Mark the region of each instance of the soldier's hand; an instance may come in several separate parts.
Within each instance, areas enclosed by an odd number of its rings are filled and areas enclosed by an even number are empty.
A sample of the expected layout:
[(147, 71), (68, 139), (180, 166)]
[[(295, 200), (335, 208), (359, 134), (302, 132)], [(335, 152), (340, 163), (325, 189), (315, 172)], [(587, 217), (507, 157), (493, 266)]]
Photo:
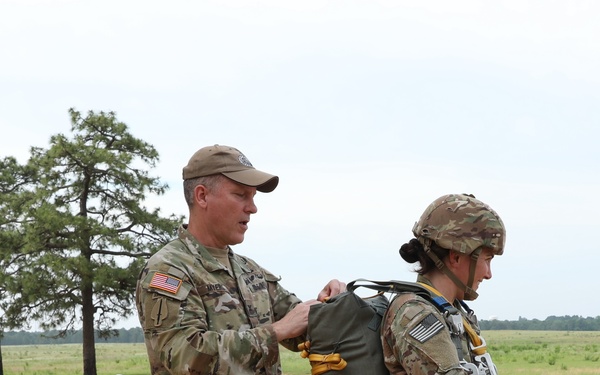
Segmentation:
[(299, 336), (305, 333), (308, 325), (308, 315), (311, 305), (320, 303), (319, 301), (312, 299), (299, 304), (281, 319), (273, 324), (273, 328), (277, 337), (278, 342), (288, 338), (291, 338)]
[(318, 295), (317, 300), (322, 302), (329, 298), (346, 291), (346, 283), (340, 281), (336, 279), (333, 279), (324, 287)]

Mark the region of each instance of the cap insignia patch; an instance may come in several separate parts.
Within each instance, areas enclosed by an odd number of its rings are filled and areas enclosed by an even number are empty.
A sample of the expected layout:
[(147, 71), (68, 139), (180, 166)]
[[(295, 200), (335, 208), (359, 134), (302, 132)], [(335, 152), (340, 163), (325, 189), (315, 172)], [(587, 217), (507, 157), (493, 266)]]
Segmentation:
[(247, 167), (252, 167), (253, 169), (253, 166), (250, 161), (249, 161), (245, 155), (241, 154), (240, 153), (239, 158), (238, 158), (241, 164)]

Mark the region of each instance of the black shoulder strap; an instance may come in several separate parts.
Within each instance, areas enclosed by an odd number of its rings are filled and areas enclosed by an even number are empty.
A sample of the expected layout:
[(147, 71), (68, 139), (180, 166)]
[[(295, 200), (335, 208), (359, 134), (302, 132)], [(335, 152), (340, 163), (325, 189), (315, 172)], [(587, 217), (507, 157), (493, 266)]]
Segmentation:
[(456, 308), (449, 303), (445, 298), (436, 295), (418, 283), (394, 280), (384, 281), (377, 281), (360, 278), (350, 282), (347, 285), (347, 290), (352, 292), (358, 288), (363, 287), (385, 293), (401, 293), (408, 292), (416, 294), (430, 301), (442, 313), (446, 312), (453, 313), (457, 312)]
[(419, 294), (425, 292), (429, 295), (429, 291), (425, 288), (416, 283), (395, 280), (383, 281), (377, 281), (362, 278), (351, 281), (347, 285), (347, 290), (353, 291), (360, 287), (364, 287), (381, 292), (390, 293), (411, 292)]

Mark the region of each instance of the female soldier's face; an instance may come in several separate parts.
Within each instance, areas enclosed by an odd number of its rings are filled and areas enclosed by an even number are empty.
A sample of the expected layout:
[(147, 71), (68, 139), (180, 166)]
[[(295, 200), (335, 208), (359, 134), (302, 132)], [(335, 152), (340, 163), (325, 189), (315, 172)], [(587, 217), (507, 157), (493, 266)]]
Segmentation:
[[(484, 248), (481, 252), (477, 261), (476, 266), (473, 285), (471, 286), (476, 292), (480, 284), (484, 280), (492, 279), (491, 262), (494, 257), (493, 249)], [(470, 269), (470, 255), (461, 255), (461, 261), (459, 265), (460, 269), (460, 278), (462, 282), (466, 284), (468, 281)]]

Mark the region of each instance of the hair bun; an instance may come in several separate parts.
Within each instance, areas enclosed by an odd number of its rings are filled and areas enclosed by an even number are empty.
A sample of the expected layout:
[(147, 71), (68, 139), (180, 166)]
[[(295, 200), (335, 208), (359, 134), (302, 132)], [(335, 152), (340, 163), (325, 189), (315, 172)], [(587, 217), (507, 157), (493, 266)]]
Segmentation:
[(420, 260), (419, 253), (423, 251), (423, 247), (421, 243), (417, 239), (413, 238), (409, 242), (402, 245), (399, 251), (400, 255), (406, 262), (410, 263), (414, 263)]

